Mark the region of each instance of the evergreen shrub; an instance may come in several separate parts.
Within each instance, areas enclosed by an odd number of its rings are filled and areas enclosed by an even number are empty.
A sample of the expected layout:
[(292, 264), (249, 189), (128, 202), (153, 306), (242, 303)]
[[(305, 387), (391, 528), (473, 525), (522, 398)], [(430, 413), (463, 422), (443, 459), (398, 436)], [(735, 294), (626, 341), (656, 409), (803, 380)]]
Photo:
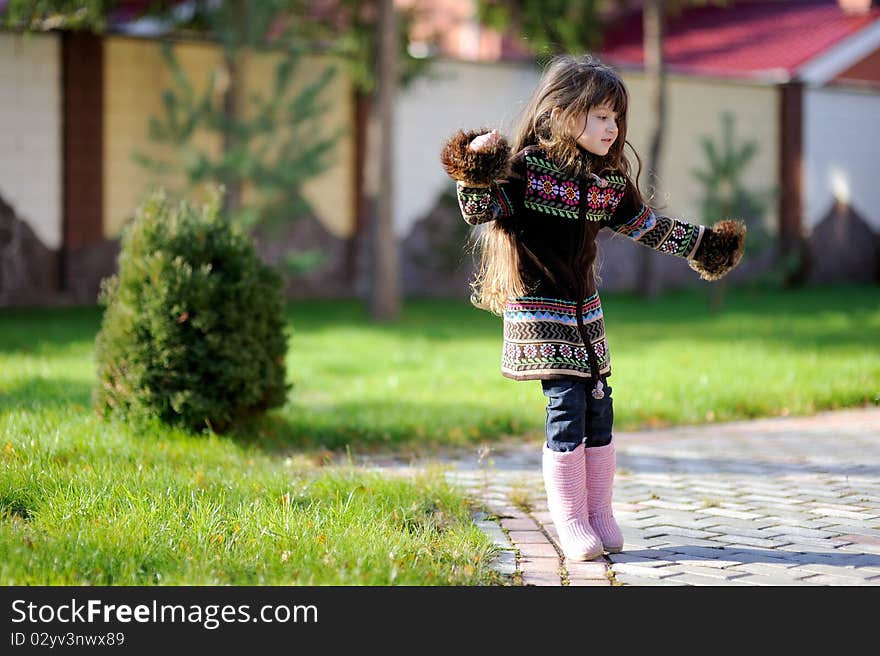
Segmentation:
[(95, 347), (97, 377), (94, 398), (97, 410), (105, 416), (116, 415), (128, 420), (157, 417), (167, 424), (182, 426), (191, 431), (209, 429), (220, 433), (239, 421), (285, 403), (287, 392), (285, 360), (287, 346), (281, 276), (260, 260), (249, 237), (220, 217), (218, 193), (205, 206), (172, 199), (161, 189), (146, 197), (123, 234), (116, 274), (104, 280), (99, 300), (105, 308)]

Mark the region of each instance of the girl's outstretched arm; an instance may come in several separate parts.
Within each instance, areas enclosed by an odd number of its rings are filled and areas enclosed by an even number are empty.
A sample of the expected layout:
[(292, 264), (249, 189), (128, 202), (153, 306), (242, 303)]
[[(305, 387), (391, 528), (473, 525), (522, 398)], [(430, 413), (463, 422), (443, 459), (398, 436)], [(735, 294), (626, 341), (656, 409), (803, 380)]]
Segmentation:
[(447, 173), (456, 183), (457, 196), (463, 217), (468, 224), (475, 225), (503, 217), (510, 216), (513, 210), (503, 179), (508, 172), (510, 149), (506, 139), (495, 131), (481, 130), (468, 132), (459, 131), (444, 143), (441, 153), (441, 161)]
[(739, 264), (743, 254), (746, 232), (746, 224), (737, 220), (722, 220), (709, 227), (693, 224), (677, 219), (657, 214), (649, 207), (635, 200), (635, 195), (627, 194), (614, 212), (607, 226), (619, 234), (626, 236), (643, 245), (663, 253), (685, 258), (691, 268), (698, 272), (702, 279), (711, 281), (720, 279)]

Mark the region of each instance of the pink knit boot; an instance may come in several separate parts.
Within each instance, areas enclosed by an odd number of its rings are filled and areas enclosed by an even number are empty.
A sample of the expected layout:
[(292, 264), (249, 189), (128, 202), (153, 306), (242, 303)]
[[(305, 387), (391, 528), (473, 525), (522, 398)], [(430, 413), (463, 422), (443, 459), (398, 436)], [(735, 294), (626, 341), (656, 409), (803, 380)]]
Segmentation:
[(548, 508), (559, 538), (560, 545), (566, 558), (577, 561), (590, 560), (602, 555), (603, 549), (601, 541), (591, 528), (587, 516), (587, 509), (584, 449), (582, 443), (573, 452), (557, 452), (549, 449), (545, 443), (543, 449), (542, 469), (548, 501)]
[(616, 463), (614, 441), (604, 446), (585, 448), (586, 478), (589, 524), (600, 537), (605, 550), (611, 553), (619, 553), (623, 547), (623, 535), (613, 515), (612, 506), (612, 489)]

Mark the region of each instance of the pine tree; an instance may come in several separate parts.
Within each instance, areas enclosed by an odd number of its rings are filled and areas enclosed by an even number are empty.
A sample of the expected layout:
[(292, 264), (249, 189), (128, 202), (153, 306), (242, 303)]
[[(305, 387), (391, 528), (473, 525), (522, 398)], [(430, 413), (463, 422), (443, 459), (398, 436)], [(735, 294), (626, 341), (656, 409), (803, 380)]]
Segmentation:
[[(707, 225), (721, 219), (740, 219), (748, 226), (749, 247), (744, 256), (744, 260), (753, 258), (772, 245), (772, 238), (764, 221), (764, 215), (769, 204), (777, 192), (772, 188), (761, 190), (746, 189), (742, 177), (759, 149), (755, 141), (738, 142), (735, 135), (735, 119), (731, 113), (725, 112), (722, 116), (722, 132), (720, 143), (705, 135), (700, 140), (705, 159), (705, 168), (694, 168), (691, 173), (703, 186), (701, 205), (702, 222)], [(718, 311), (723, 306), (725, 283), (723, 278), (712, 286), (712, 308)]]
[[(205, 29), (218, 40), (222, 54), (221, 65), (211, 73), (206, 87), (201, 92), (181, 66), (172, 43), (163, 43), (162, 57), (172, 73), (173, 86), (163, 92), (163, 115), (150, 119), (149, 134), (155, 142), (173, 147), (174, 158), (161, 160), (138, 153), (138, 161), (156, 173), (183, 172), (188, 186), (185, 193), (210, 183), (224, 186), (223, 210), (228, 219), (250, 230), (262, 226), (277, 231), (310, 209), (302, 194), (303, 183), (327, 169), (330, 152), (343, 130), (342, 126), (325, 126), (324, 116), (328, 102), (322, 95), (336, 71), (330, 64), (304, 84), (298, 84), (309, 49), (293, 28), (283, 27), (278, 34), (271, 34), (285, 14), (285, 2), (247, 3), (241, 0), (224, 1), (200, 17)], [(271, 91), (266, 95), (256, 93), (244, 98), (246, 58), (253, 56), (277, 56)], [(195, 143), (197, 134), (215, 134), (223, 146), (215, 156)], [(245, 183), (253, 187), (253, 200), (245, 204), (243, 197)]]

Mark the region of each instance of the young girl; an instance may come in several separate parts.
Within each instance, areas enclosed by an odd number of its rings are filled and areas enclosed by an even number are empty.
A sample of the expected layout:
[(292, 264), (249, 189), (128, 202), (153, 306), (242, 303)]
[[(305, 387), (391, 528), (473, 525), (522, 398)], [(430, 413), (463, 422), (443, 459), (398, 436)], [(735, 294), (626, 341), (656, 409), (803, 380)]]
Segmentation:
[(511, 147), (497, 131), (458, 132), (445, 143), (440, 157), (446, 171), (455, 181), (463, 218), (471, 225), (485, 224), (477, 242), (480, 263), (473, 287), (473, 304), (504, 317), (503, 375), (516, 380), (540, 380), (547, 400), (542, 469), (550, 513), (566, 558), (590, 561), (604, 552), (621, 552), (624, 540), (611, 508), (615, 460), (609, 354), (594, 270), (597, 233), (604, 227), (655, 250), (684, 258), (706, 280), (717, 280), (738, 264), (744, 247), (745, 227), (740, 221), (720, 221), (711, 228), (691, 224), (655, 213), (638, 190), (639, 171), (633, 181), (624, 150), (626, 141), (628, 92), (617, 73), (589, 56), (563, 56), (552, 61), (526, 107)]

